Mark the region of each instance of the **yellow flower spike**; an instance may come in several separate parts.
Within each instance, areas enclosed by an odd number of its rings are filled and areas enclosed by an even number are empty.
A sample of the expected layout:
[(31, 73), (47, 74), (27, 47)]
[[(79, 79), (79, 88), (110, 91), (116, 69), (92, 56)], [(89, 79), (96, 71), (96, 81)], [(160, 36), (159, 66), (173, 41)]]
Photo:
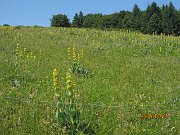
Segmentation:
[(75, 46), (74, 44), (73, 46), (73, 52), (75, 52), (76, 51)]
[(53, 77), (56, 78), (58, 77), (58, 72), (56, 68), (53, 70)]
[(35, 58), (33, 56), (33, 52), (31, 52), (31, 58)]
[(73, 52), (73, 58), (75, 64), (76, 62), (76, 54), (77, 53)]
[(76, 55), (75, 46), (73, 46), (73, 59), (75, 64), (76, 62), (77, 58), (76, 60)]
[(80, 62), (80, 54), (78, 54), (78, 65)]
[(68, 55), (70, 52), (70, 47), (68, 47)]
[(16, 52), (17, 55), (19, 51), (19, 44), (17, 43), (15, 52)]
[(27, 50), (28, 49), (24, 48), (24, 55), (26, 55)]
[(20, 57), (23, 57), (23, 51), (20, 51)]
[(33, 57), (35, 61), (36, 57), (36, 56)]
[(58, 72), (56, 68), (53, 70), (53, 83), (55, 91), (56, 92), (58, 85)]
[(67, 91), (69, 91), (69, 92), (73, 90), (73, 85), (72, 78), (70, 72), (67, 72), (66, 75), (66, 83)]
[(72, 85), (67, 84), (67, 90), (72, 90)]
[(82, 49), (81, 51), (81, 59), (82, 59), (84, 54)]
[(17, 43), (17, 48), (19, 48), (19, 43)]
[(16, 53), (17, 55), (18, 53), (18, 49), (17, 47), (15, 51)]
[(69, 80), (71, 77), (71, 75), (68, 71), (66, 74), (66, 80)]
[(162, 47), (160, 47), (160, 54), (162, 51)]
[(68, 59), (70, 63), (70, 47), (68, 47)]

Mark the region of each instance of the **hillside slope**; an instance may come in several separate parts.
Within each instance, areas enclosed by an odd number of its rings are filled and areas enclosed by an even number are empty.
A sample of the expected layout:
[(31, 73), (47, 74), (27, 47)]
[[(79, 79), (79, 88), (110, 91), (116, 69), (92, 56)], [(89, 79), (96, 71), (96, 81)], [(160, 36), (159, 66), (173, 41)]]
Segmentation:
[[(90, 124), (96, 134), (176, 134), (180, 134), (178, 127), (180, 127), (180, 122), (177, 120), (180, 119), (179, 107), (180, 93), (180, 37), (149, 35), (145, 35), (136, 32), (120, 31), (101, 31), (93, 29), (55, 28), (12, 27), (0, 27), (0, 107), (0, 134), (21, 134), (25, 133), (32, 134), (63, 134), (64, 132), (60, 129), (55, 117), (56, 105), (54, 98), (54, 94), (53, 77), (52, 73), (55, 68), (59, 71), (59, 90), (57, 93), (61, 93), (60, 91), (66, 91), (66, 73), (69, 69), (68, 56), (68, 48), (70, 48), (70, 57), (73, 58), (73, 46), (76, 53), (76, 60), (79, 52), (80, 62), (85, 70), (82, 74), (76, 73), (72, 74), (73, 79), (76, 83), (75, 89), (78, 93), (76, 99), (78, 104), (81, 109), (81, 120)], [(145, 114), (158, 114), (157, 118), (140, 118)], [(164, 118), (165, 114), (169, 114)]]

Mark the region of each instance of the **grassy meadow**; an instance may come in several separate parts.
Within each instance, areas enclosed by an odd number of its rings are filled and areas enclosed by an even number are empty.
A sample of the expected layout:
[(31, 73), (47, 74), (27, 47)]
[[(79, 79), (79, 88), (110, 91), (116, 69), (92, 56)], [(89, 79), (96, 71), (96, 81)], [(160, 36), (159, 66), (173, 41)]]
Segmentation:
[[(32, 134), (30, 135), (68, 134), (65, 129), (61, 127), (56, 117), (56, 106), (57, 100), (55, 94), (59, 94), (59, 98), (65, 98), (66, 90), (66, 75), (71, 65), (69, 62), (69, 57), (78, 59), (82, 66), (83, 72), (71, 72), (72, 79), (76, 84), (74, 88), (76, 103), (80, 111), (80, 121), (88, 124), (94, 132), (94, 134), (101, 135), (166, 135), (176, 135), (180, 134), (180, 75), (180, 37), (167, 36), (163, 35), (145, 35), (137, 32), (123, 31), (104, 31), (93, 29), (61, 28), (20, 27), (0, 27), (0, 135), (13, 135)], [(58, 72), (58, 89), (55, 89), (53, 83), (53, 71), (55, 68)], [(142, 115), (155, 114), (162, 116), (167, 115), (167, 117), (143, 118)], [(85, 134), (85, 132), (78, 132), (75, 134)]]

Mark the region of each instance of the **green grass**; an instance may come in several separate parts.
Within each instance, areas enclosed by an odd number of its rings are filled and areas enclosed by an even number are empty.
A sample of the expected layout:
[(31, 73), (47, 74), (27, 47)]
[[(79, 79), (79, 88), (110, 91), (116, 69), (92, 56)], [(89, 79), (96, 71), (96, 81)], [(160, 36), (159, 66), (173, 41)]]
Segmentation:
[[(175, 135), (180, 134), (179, 128), (180, 126), (180, 104), (179, 106), (180, 97), (180, 37), (169, 37), (162, 35), (144, 35), (139, 33), (122, 31), (102, 31), (91, 29), (44, 28), (22, 27), (18, 29), (15, 27), (0, 27), (0, 120), (0, 134), (63, 134), (59, 126), (55, 117), (56, 103), (53, 97), (54, 94), (52, 73), (54, 68), (58, 68), (60, 79), (60, 87), (63, 92), (65, 85), (65, 75), (68, 70), (68, 56), (67, 49), (75, 44), (78, 52), (84, 49), (84, 56), (82, 61), (86, 68), (93, 72), (93, 76), (85, 77), (73, 75), (77, 85), (76, 89), (80, 94), (78, 101), (82, 111), (81, 116), (81, 121), (89, 122), (96, 134), (121, 134), (126, 135), (153, 134), (162, 135), (160, 134)], [(25, 58), (18, 65), (18, 74), (15, 70), (15, 60), (16, 56), (15, 51), (17, 42), (21, 49), (26, 48), (28, 52), (32, 52), (36, 56), (36, 60), (29, 60), (26, 65), (22, 62)], [(171, 116), (166, 119), (140, 119), (141, 114), (168, 114)], [(42, 56), (39, 55), (41, 50)]]

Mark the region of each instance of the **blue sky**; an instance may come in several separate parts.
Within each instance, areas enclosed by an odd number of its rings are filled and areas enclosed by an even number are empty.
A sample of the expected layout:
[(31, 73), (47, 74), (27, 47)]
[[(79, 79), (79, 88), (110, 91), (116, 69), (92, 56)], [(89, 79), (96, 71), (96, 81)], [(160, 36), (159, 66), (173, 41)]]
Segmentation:
[(68, 18), (72, 19), (75, 13), (81, 11), (85, 14), (90, 13), (99, 13), (108, 14), (116, 12), (122, 10), (132, 10), (134, 4), (136, 3), (141, 9), (145, 9), (146, 8), (148, 4), (150, 4), (154, 1), (160, 6), (163, 4), (169, 4), (170, 1), (172, 1), (176, 9), (180, 9), (180, 0), (2, 0), (0, 2), (0, 25), (6, 24), (15, 25), (19, 25), (32, 26), (34, 25), (47, 26), (51, 25), (49, 19), (53, 17), (51, 16), (60, 13), (68, 15)]

